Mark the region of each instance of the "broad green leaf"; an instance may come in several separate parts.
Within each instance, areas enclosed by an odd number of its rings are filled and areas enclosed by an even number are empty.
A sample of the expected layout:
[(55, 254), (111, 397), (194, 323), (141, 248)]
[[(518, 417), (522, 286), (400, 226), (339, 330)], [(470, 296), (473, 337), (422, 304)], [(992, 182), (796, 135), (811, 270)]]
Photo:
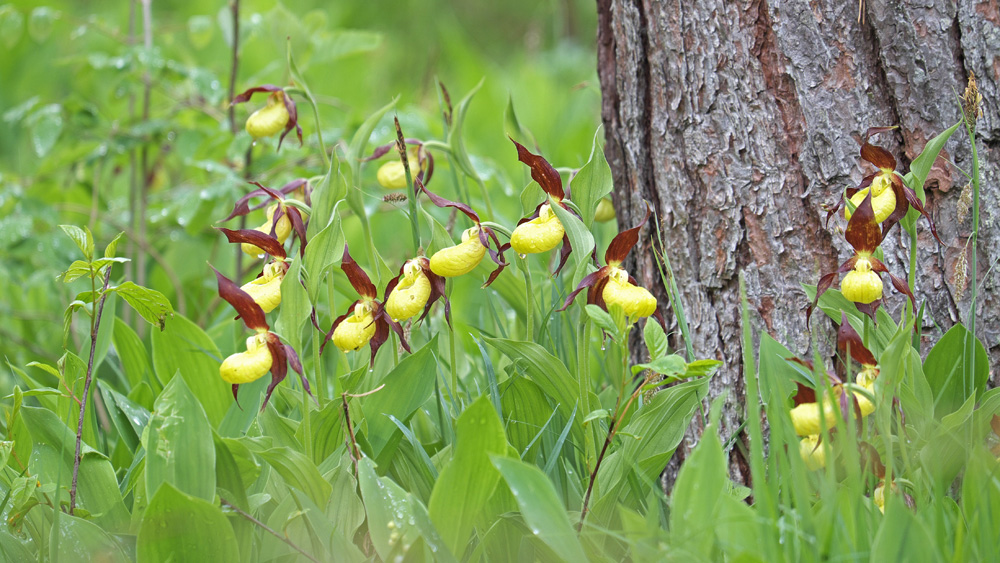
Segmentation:
[(709, 378), (701, 378), (667, 388), (656, 393), (650, 401), (637, 412), (620, 433), (635, 437), (624, 441), (614, 460), (609, 458), (601, 467), (598, 477), (603, 486), (602, 491), (609, 492), (632, 471), (636, 471), (647, 480), (652, 480), (664, 466), (683, 437), (695, 410), (707, 391)]
[(431, 519), (451, 552), (458, 554), (464, 553), (474, 522), (492, 495), (500, 476), (489, 460), (489, 454), (506, 454), (507, 446), (502, 424), (487, 396), (482, 396), (464, 410), (456, 422), (457, 434), (453, 458), (442, 470), (431, 495), (428, 508)]
[(275, 324), (275, 329), (290, 346), (297, 352), (303, 351), (302, 330), (309, 319), (312, 309), (308, 295), (300, 280), (300, 275), (302, 267), (302, 260), (294, 260), (281, 283), (280, 289), (281, 295), (281, 302)]
[[(70, 429), (52, 411), (25, 406), (19, 410), (34, 443), (28, 470), (43, 482), (57, 483), (68, 490), (71, 479), (75, 453), (75, 431)], [(95, 523), (107, 531), (114, 533), (125, 530), (129, 516), (121, 495), (112, 465), (105, 456), (83, 443), (81, 451), (82, 455), (79, 470), (77, 505), (91, 514)], [(62, 493), (67, 500), (69, 493)]]
[(547, 196), (538, 183), (533, 180), (525, 186), (520, 195), (523, 215), (527, 216), (533, 213), (536, 207), (544, 201), (545, 201)]
[(53, 561), (65, 562), (126, 563), (130, 561), (121, 545), (108, 533), (99, 526), (93, 522), (65, 514), (59, 514), (54, 525), (54, 529), (50, 535), (50, 547), (49, 552)]
[(910, 166), (910, 171), (913, 181), (911, 186), (917, 194), (922, 202), (926, 199), (923, 186), (930, 171), (935, 161), (943, 148), (952, 135), (963, 123), (961, 120), (929, 141), (921, 152), (912, 162)]
[[(311, 435), (313, 460), (316, 464), (320, 464), (338, 449), (345, 446), (345, 435), (342, 429), (343, 417), (342, 404), (338, 401), (328, 401), (322, 410), (310, 409), (312, 437)], [(300, 424), (296, 432), (296, 437), (300, 444), (306, 444), (305, 424)]]
[(583, 223), (588, 229), (592, 226), (597, 205), (603, 197), (611, 193), (613, 186), (613, 181), (610, 168), (599, 140), (600, 129), (595, 132), (590, 156), (588, 161), (575, 176), (571, 184), (572, 194), (572, 200), (579, 206)]
[(151, 381), (151, 370), (149, 358), (145, 347), (134, 330), (126, 323), (120, 319), (116, 318), (113, 324), (112, 342), (130, 387), (134, 387), (143, 381)]
[(871, 554), (871, 561), (903, 561), (915, 563), (944, 560), (943, 555), (936, 550), (931, 531), (906, 507), (898, 494), (886, 494), (885, 516), (875, 536)]
[(359, 181), (360, 175), (361, 159), (365, 157), (365, 149), (375, 128), (388, 111), (394, 108), (399, 99), (398, 96), (368, 117), (357, 130), (350, 143), (348, 152), (351, 165), (352, 174), (354, 181)]
[(149, 411), (115, 391), (103, 381), (98, 379), (97, 383), (112, 420), (119, 434), (131, 452), (135, 452), (140, 444), (140, 438), (151, 416)]
[(323, 287), (322, 283), (325, 277), (342, 256), (345, 239), (339, 214), (334, 210), (330, 223), (310, 239), (303, 259), (308, 278), (307, 288), (310, 302), (315, 306), (318, 302), (320, 291)]
[(406, 424), (412, 415), (433, 393), (436, 376), (435, 361), (432, 351), (437, 349), (437, 338), (433, 337), (429, 343), (411, 355), (402, 359), (379, 383), (385, 385), (381, 390), (369, 396), (359, 399), (365, 412), (372, 414), (367, 417), (368, 430), (366, 437), (373, 450), (375, 459), (384, 463), (391, 457), (401, 436), (395, 425), (386, 415), (391, 415)]
[(529, 129), (522, 126), (518, 119), (516, 114), (512, 95), (508, 92), (508, 102), (503, 115), (505, 133), (522, 144), (528, 146), (538, 146), (534, 136)]
[[(492, 338), (483, 338), (486, 342), (524, 368), (527, 374), (554, 402), (558, 403), (560, 411), (568, 421), (578, 402), (579, 385), (559, 359), (550, 354), (536, 343)], [(572, 443), (583, 443), (583, 433), (581, 425), (577, 424), (572, 427)]]
[(144, 513), (137, 540), (138, 561), (162, 562), (171, 561), (203, 561), (215, 563), (236, 562), (240, 560), (239, 548), (231, 525), (221, 509), (212, 503), (197, 497), (187, 495), (173, 487), (170, 483), (164, 483), (152, 497)]
[(536, 459), (540, 444), (536, 439), (541, 429), (545, 428), (547, 422), (553, 413), (553, 409), (549, 404), (540, 388), (528, 378), (515, 377), (507, 380), (500, 385), (501, 404), (506, 425), (506, 433), (512, 446), (521, 454), (524, 460), (532, 462)]
[(59, 225), (63, 232), (75, 242), (87, 261), (92, 260), (94, 251), (94, 239), (88, 228), (80, 229), (82, 228), (72, 225)]
[[(92, 272), (92, 266), (89, 261), (76, 260), (64, 271), (60, 275), (58, 279), (64, 283), (70, 283), (86, 276), (90, 276)], [(90, 297), (85, 302), (92, 302), (98, 295), (88, 292), (86, 296)]]
[(933, 393), (935, 407), (934, 412), (939, 417), (951, 413), (963, 404), (969, 396), (979, 395), (984, 391), (989, 374), (989, 359), (981, 342), (972, 336), (964, 326), (959, 323), (949, 329), (928, 354), (923, 366), (923, 371)]
[(722, 537), (726, 533), (718, 528), (718, 519), (723, 499), (728, 493), (727, 461), (717, 434), (717, 425), (713, 424), (704, 431), (698, 445), (682, 465), (672, 492), (670, 518), (670, 531), (673, 544), (687, 553), (697, 554), (706, 559), (711, 557), (717, 529)]
[(329, 225), (334, 219), (336, 207), (347, 193), (347, 183), (341, 171), (340, 155), (335, 150), (331, 158), (330, 165), (327, 172), (313, 189), (311, 197), (312, 213), (307, 228), (307, 239), (311, 245), (319, 231)]
[(669, 350), (667, 338), (661, 326), (658, 322), (646, 322), (643, 332), (643, 338), (651, 361), (666, 355)]
[(276, 470), (290, 487), (296, 488), (304, 492), (317, 506), (325, 507), (330, 497), (331, 491), (331, 486), (322, 476), (315, 465), (301, 453), (290, 448), (284, 447), (277, 447), (262, 451), (256, 453)]
[(363, 30), (333, 29), (328, 31), (324, 28), (323, 33), (319, 35), (315, 58), (310, 62), (330, 61), (376, 49), (382, 43), (382, 34), (373, 31)]
[[(647, 369), (670, 378), (679, 378), (684, 377), (687, 369), (687, 364), (681, 356), (674, 354), (655, 359), (649, 363), (636, 365), (631, 368), (633, 376)], [(656, 323), (646, 323), (650, 325)]]
[(500, 472), (517, 501), (522, 516), (534, 535), (546, 544), (564, 561), (579, 562), (588, 560), (576, 532), (570, 522), (563, 505), (548, 477), (536, 467), (518, 460), (494, 455), (491, 459), (493, 464)]
[(470, 101), (483, 85), (485, 78), (483, 78), (459, 103), (455, 108), (453, 122), (448, 134), (447, 142), (452, 148), (452, 161), (464, 174), (477, 181), (481, 181), (470, 159), (464, 143), (464, 123)]
[(215, 451), (211, 428), (203, 409), (182, 378), (175, 377), (165, 387), (155, 402), (153, 414), (148, 423), (145, 441), (146, 457), (145, 482), (147, 494), (155, 495), (162, 483), (169, 483), (184, 493), (206, 500), (214, 499), (215, 492)]
[(593, 235), (585, 224), (574, 214), (550, 199), (551, 209), (553, 210), (564, 227), (572, 247), (572, 252), (575, 257), (575, 263), (578, 265), (591, 259), (591, 254), (595, 247), (595, 241)]
[[(5, 530), (0, 530), (0, 559), (13, 562), (22, 561), (30, 561), (35, 559), (24, 543)], [(0, 18), (2, 18), (2, 13), (3, 7), (0, 7)], [(1, 35), (3, 30), (0, 30)]]
[[(609, 313), (597, 305), (591, 304), (585, 305), (585, 312), (593, 323), (599, 328), (612, 335), (618, 335), (620, 331), (614, 320)], [(648, 325), (657, 323), (647, 323)]]
[(106, 245), (104, 253), (104, 257), (107, 258), (112, 259), (116, 257), (117, 249), (118, 245), (125, 236), (125, 232), (123, 231), (117, 234), (111, 242)]
[(219, 365), (221, 361), (221, 354), (212, 339), (196, 325), (185, 317), (176, 313), (167, 320), (165, 331), (151, 331), (153, 364), (156, 376), (164, 385), (178, 372), (201, 404), (212, 426), (216, 427), (222, 420), (233, 401), (230, 387), (219, 377)]
[(390, 560), (393, 553), (399, 551), (400, 545), (412, 545), (418, 538), (422, 538), (434, 550), (436, 561), (454, 561), (454, 558), (429, 520), (426, 511), (419, 501), (387, 477), (378, 477), (370, 459), (365, 458), (358, 463), (359, 484), (368, 519), (368, 528), (375, 550), (383, 560)]
[(123, 298), (146, 321), (163, 331), (166, 319), (172, 312), (172, 308), (168, 299), (160, 292), (137, 285), (128, 280), (116, 287), (115, 292)]

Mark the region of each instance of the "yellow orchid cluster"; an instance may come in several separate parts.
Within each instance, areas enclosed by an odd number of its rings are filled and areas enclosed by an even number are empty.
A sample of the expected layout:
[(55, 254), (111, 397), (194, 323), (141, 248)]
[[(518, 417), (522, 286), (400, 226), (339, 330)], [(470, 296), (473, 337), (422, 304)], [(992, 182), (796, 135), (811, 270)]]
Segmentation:
[[(851, 325), (846, 314), (842, 314), (841, 324), (838, 333), (838, 349), (842, 357), (851, 359), (850, 365), (859, 365), (852, 390), (848, 390), (833, 373), (826, 376), (834, 383), (824, 395), (821, 407), (814, 390), (799, 384), (790, 415), (796, 434), (803, 437), (799, 445), (801, 456), (810, 470), (822, 468), (827, 464), (821, 441), (821, 432), (824, 427), (829, 431), (833, 430), (841, 416), (853, 412), (859, 421), (873, 413), (877, 407), (872, 400), (875, 395), (875, 382), (880, 372), (876, 358), (864, 345), (861, 337)], [(812, 368), (811, 362), (796, 360), (800, 364)]]
[(281, 133), (278, 145), (279, 149), (286, 135), (294, 129), (302, 145), (302, 130), (298, 123), (297, 116), (297, 108), (295, 102), (284, 88), (269, 84), (251, 88), (234, 97), (231, 105), (248, 102), (255, 93), (263, 92), (268, 94), (266, 106), (257, 110), (248, 117), (245, 126), (247, 132), (254, 140)]
[[(300, 253), (305, 251), (305, 216), (295, 207), (286, 203), (285, 197), (293, 194), (309, 202), (308, 184), (303, 178), (289, 183), (276, 191), (252, 181), (257, 188), (239, 200), (226, 220), (245, 215), (268, 204), (251, 208), (249, 203), (253, 198), (266, 197), (275, 202), (266, 207), (267, 221), (255, 229), (219, 229), (227, 238), (230, 243), (239, 244), (243, 252), (251, 256), (266, 258), (259, 275), (240, 287), (216, 270), (219, 295), (233, 306), (247, 327), (256, 333), (246, 339), (246, 351), (228, 356), (220, 366), (220, 377), (232, 386), (235, 399), (239, 385), (252, 382), (271, 372), (272, 376), (262, 407), (266, 405), (275, 386), (286, 377), (288, 364), (301, 376), (302, 369), (296, 353), (290, 346), (281, 343), (280, 338), (270, 331), (265, 315), (278, 307), (281, 302), (281, 286), (288, 269), (288, 260), (283, 244), (294, 231), (301, 241)], [(309, 386), (303, 376), (303, 385)]]

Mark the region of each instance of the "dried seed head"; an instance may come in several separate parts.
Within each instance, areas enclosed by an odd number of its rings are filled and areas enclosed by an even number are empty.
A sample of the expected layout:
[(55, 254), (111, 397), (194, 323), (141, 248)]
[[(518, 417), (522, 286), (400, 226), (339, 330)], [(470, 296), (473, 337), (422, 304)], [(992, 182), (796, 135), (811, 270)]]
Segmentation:
[(967, 183), (962, 190), (956, 207), (957, 219), (958, 223), (962, 224), (968, 216), (970, 210), (973, 202), (973, 192), (971, 183)]
[(383, 201), (387, 203), (402, 203), (407, 201), (407, 195), (403, 193), (399, 192), (383, 195)]
[(966, 122), (968, 123), (973, 132), (975, 132), (977, 119), (983, 115), (982, 108), (983, 99), (978, 89), (975, 79), (974, 73), (970, 73), (967, 86), (962, 96), (960, 97)]
[(959, 255), (954, 266), (954, 271), (950, 280), (953, 287), (954, 297), (955, 302), (960, 302), (968, 286), (968, 261), (967, 259), (968, 247), (965, 247)]

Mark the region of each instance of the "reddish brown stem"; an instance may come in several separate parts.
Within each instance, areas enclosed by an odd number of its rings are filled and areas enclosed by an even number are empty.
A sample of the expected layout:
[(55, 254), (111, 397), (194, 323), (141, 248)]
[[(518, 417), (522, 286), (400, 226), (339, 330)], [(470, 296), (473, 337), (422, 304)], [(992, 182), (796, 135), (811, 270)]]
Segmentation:
[(112, 265), (108, 265), (104, 276), (103, 287), (91, 331), (91, 344), (82, 400), (80, 411), (76, 436), (74, 462), (70, 495), (69, 515), (74, 515), (77, 491), (79, 467), (81, 460), (82, 435), (87, 402), (92, 378), (97, 339), (101, 319), (108, 291)]
[(348, 441), (347, 445), (349, 449), (354, 467), (355, 477), (358, 473), (358, 461), (361, 456), (358, 449), (350, 417), (347, 399), (348, 394), (346, 392), (342, 394), (343, 411), (345, 418), (346, 427), (348, 434)]

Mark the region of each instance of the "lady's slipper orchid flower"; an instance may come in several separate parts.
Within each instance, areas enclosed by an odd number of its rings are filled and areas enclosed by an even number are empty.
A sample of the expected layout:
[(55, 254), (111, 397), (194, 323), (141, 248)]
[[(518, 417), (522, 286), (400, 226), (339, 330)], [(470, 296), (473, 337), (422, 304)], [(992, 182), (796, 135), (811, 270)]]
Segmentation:
[[(442, 277), (455, 277), (469, 273), (476, 268), (488, 252), (498, 267), (491, 273), (483, 287), (489, 286), (508, 264), (503, 260), (503, 253), (506, 245), (501, 245), (494, 230), (481, 224), (478, 214), (465, 204), (448, 200), (426, 189), (422, 181), (417, 177), (415, 184), (417, 190), (426, 194), (433, 204), (442, 208), (454, 208), (463, 213), (476, 224), (462, 233), (462, 243), (438, 250), (429, 260), (429, 268), (435, 274)], [(491, 240), (497, 251), (490, 245)]]
[(819, 435), (811, 435), (804, 438), (800, 441), (799, 448), (800, 455), (809, 470), (815, 470), (824, 468), (826, 464), (825, 452), (821, 442)]
[(378, 349), (388, 340), (390, 329), (396, 332), (404, 349), (410, 351), (401, 326), (389, 316), (382, 303), (377, 300), (377, 289), (365, 272), (350, 255), (346, 244), (340, 268), (347, 274), (350, 282), (361, 298), (352, 303), (346, 313), (335, 319), (324, 340), (323, 346), (330, 339), (342, 351), (355, 351), (370, 343), (371, 355), (371, 365), (373, 366)]
[(281, 284), (288, 269), (288, 265), (284, 248), (276, 238), (257, 230), (246, 229), (242, 230), (233, 230), (220, 228), (230, 242), (261, 249), (267, 254), (273, 257), (273, 261), (265, 265), (260, 275), (255, 279), (243, 285), (241, 289), (249, 295), (262, 309), (266, 313), (270, 312), (281, 303)]
[(873, 255), (884, 237), (875, 219), (869, 192), (853, 214), (845, 231), (845, 238), (855, 250), (855, 254), (841, 265), (836, 271), (823, 275), (817, 285), (816, 296), (807, 310), (807, 325), (812, 312), (820, 298), (833, 283), (840, 274), (847, 273), (841, 284), (841, 290), (844, 296), (855, 303), (858, 309), (873, 319), (882, 297), (882, 283), (879, 273), (888, 274), (895, 288), (906, 295), (911, 301), (915, 300), (906, 282), (889, 272), (886, 266)]
[[(841, 323), (838, 332), (838, 350), (843, 358), (850, 357), (852, 361), (860, 365), (861, 369), (855, 377), (855, 384), (874, 396), (874, 383), (880, 372), (876, 358), (864, 345), (861, 337), (849, 322), (846, 313), (842, 313)], [(874, 412), (876, 406), (869, 398), (860, 393), (853, 393), (858, 412), (861, 418), (865, 417)]]
[[(288, 364), (302, 377), (302, 367), (297, 355), (290, 346), (282, 344), (278, 336), (269, 331), (264, 312), (248, 293), (239, 288), (234, 282), (215, 270), (218, 284), (219, 295), (236, 309), (246, 326), (257, 333), (253, 336), (249, 337), (246, 342), (247, 351), (234, 354), (226, 358), (220, 366), (220, 375), (225, 382), (232, 384), (233, 397), (236, 398), (239, 385), (257, 380), (269, 371), (272, 375), (261, 409), (265, 408), (274, 389), (287, 375)], [(303, 376), (301, 381), (308, 391), (308, 382)]]
[[(883, 238), (908, 212), (911, 206), (927, 219), (933, 236), (942, 244), (933, 222), (916, 193), (904, 184), (903, 180), (895, 171), (897, 164), (896, 159), (884, 148), (871, 144), (867, 141), (871, 136), (896, 129), (894, 127), (878, 127), (867, 130), (860, 152), (861, 158), (880, 169), (866, 176), (856, 188), (848, 188), (845, 194), (856, 209), (868, 194), (872, 194), (872, 206), (876, 223), (882, 224)], [(853, 214), (849, 206), (845, 211), (845, 219), (850, 220)]]
[(616, 218), (616, 212), (612, 202), (609, 197), (603, 197), (598, 203), (595, 212), (594, 220), (597, 222), (608, 222)]
[(514, 251), (521, 255), (546, 252), (563, 243), (559, 264), (553, 274), (558, 274), (566, 262), (572, 250), (570, 242), (564, 227), (551, 206), (557, 205), (573, 213), (562, 201), (568, 196), (564, 191), (560, 175), (546, 159), (529, 151), (522, 145), (511, 139), (517, 149), (519, 161), (529, 166), (532, 177), (549, 197), (548, 201), (538, 205), (532, 215), (521, 219), (511, 235), (510, 246)]
[(248, 89), (234, 98), (231, 105), (248, 102), (255, 93), (262, 92), (270, 93), (265, 107), (257, 110), (246, 121), (246, 131), (255, 139), (271, 136), (281, 132), (278, 146), (279, 150), (284, 138), (294, 128), (302, 145), (302, 130), (297, 121), (297, 111), (295, 102), (282, 88), (268, 84), (260, 86)]
[(642, 287), (621, 266), (628, 254), (638, 241), (639, 232), (648, 220), (651, 210), (647, 202), (645, 216), (637, 226), (620, 233), (611, 241), (605, 254), (605, 266), (586, 276), (566, 299), (560, 311), (567, 309), (582, 290), (587, 289), (587, 303), (597, 305), (606, 310), (611, 305), (619, 305), (630, 320), (655, 315), (662, 325), (664, 321), (658, 309), (656, 299), (649, 291)]
[[(257, 182), (249, 182), (258, 187), (237, 201), (232, 212), (222, 222), (228, 221), (238, 216), (244, 216), (253, 211), (248, 202), (254, 197), (267, 196), (275, 201), (268, 209), (268, 221), (254, 230), (274, 237), (280, 244), (284, 243), (293, 230), (300, 240), (300, 255), (304, 254), (306, 243), (306, 223), (307, 219), (298, 208), (285, 203), (285, 195), (301, 190), (308, 205), (309, 199), (305, 180), (296, 180), (286, 185), (280, 190), (273, 190), (264, 186)], [(266, 253), (263, 248), (250, 243), (243, 243), (241, 247), (244, 253), (256, 257), (260, 256)]]
[[(430, 152), (424, 148), (422, 141), (415, 139), (405, 139), (407, 146), (407, 165), (411, 174), (411, 178), (419, 178), (425, 183), (429, 182), (433, 174), (434, 166), (433, 158)], [(397, 154), (395, 158), (381, 165), (376, 174), (377, 181), (384, 189), (402, 189), (407, 187), (404, 164)], [(396, 147), (396, 142), (377, 147), (365, 161), (373, 160), (381, 157), (388, 153), (391, 149)]]
[(445, 294), (445, 280), (431, 269), (430, 260), (422, 256), (407, 261), (400, 269), (399, 275), (388, 283), (385, 290), (385, 310), (394, 321), (401, 322), (411, 318), (423, 309), (423, 313), (418, 320), (418, 322), (426, 316), (434, 302), (441, 298), (445, 298), (445, 315), (450, 325), (450, 305)]

